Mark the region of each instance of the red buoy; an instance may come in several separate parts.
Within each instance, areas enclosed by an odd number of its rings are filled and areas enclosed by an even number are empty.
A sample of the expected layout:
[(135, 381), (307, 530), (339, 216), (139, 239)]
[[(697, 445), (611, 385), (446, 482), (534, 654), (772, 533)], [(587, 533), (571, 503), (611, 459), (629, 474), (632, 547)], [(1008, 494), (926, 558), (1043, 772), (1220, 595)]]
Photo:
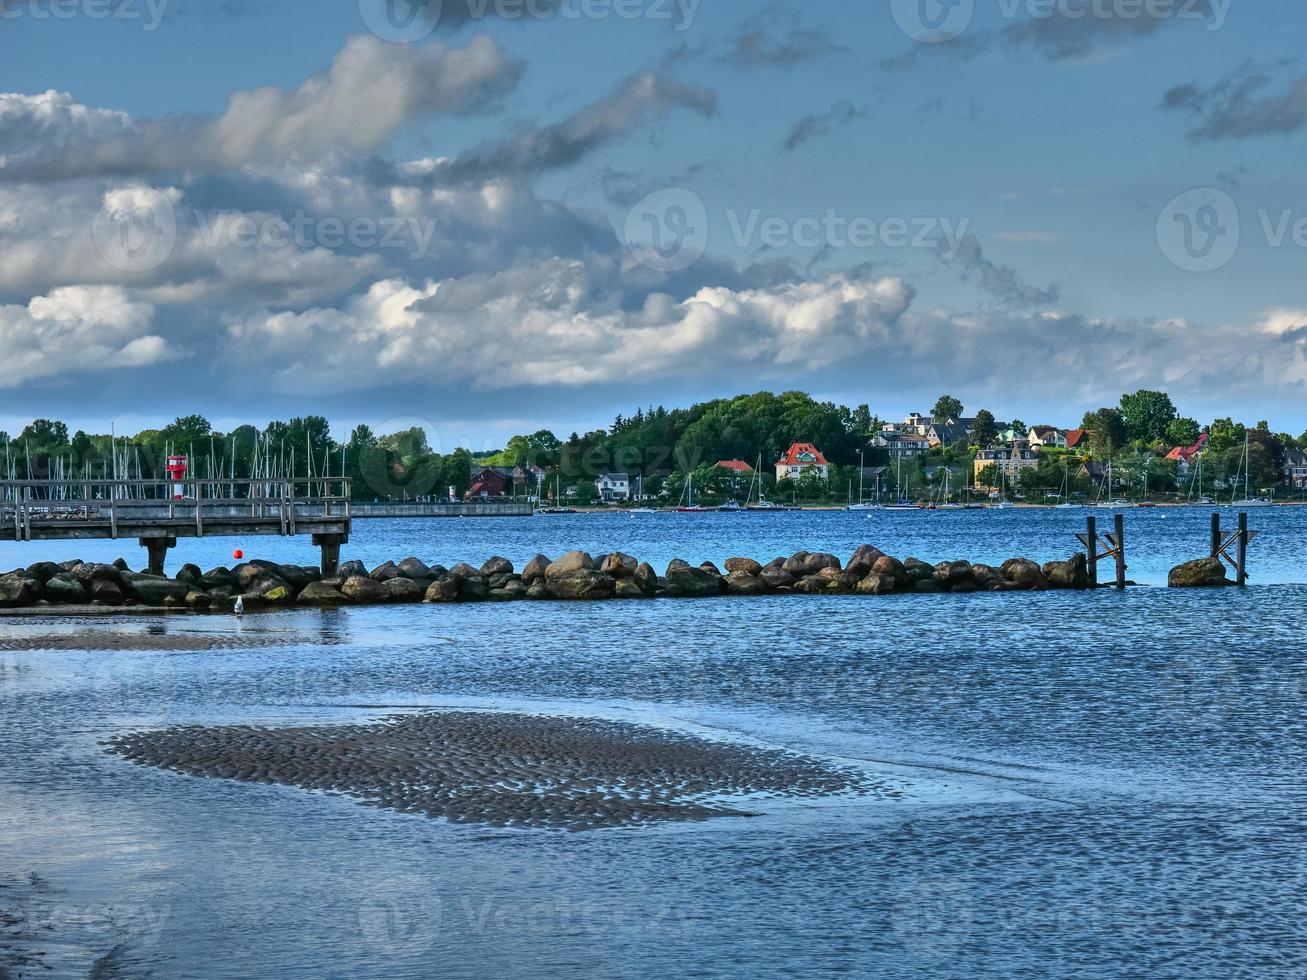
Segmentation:
[(237, 549), (233, 551), (233, 559), (240, 560), (244, 558), (244, 553), (242, 549)]

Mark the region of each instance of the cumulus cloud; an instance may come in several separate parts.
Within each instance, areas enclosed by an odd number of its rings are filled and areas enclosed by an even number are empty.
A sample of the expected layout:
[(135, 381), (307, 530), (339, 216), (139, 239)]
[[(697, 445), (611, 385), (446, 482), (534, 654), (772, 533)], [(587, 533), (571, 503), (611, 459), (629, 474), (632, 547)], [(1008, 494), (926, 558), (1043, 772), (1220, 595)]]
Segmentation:
[(433, 43), (420, 46), (390, 46), (372, 36), (351, 37), (328, 70), (308, 79), (291, 92), (271, 87), (234, 92), (221, 115), (137, 121), (125, 114), (85, 107), (67, 93), (0, 94), (0, 181), (45, 181), (94, 176), (142, 175), (171, 171), (219, 172), (243, 167), (314, 163), (336, 153), (359, 154), (379, 150), (405, 124), (437, 112), (469, 112), (495, 102), (517, 84), (521, 68), (487, 37), (474, 37), (465, 48), (451, 48)]
[(1208, 88), (1195, 83), (1177, 86), (1166, 93), (1162, 105), (1165, 110), (1189, 113), (1198, 121), (1188, 134), (1194, 142), (1233, 140), (1297, 132), (1307, 125), (1307, 75), (1292, 77), (1279, 91), (1268, 91), (1274, 83), (1274, 68), (1249, 62)]
[(837, 102), (826, 112), (805, 116), (794, 122), (784, 143), (785, 150), (792, 151), (804, 144), (831, 134), (855, 121), (866, 117), (867, 113), (865, 109), (857, 107), (847, 101), (842, 100)]
[(152, 365), (180, 356), (164, 338), (150, 332), (153, 307), (131, 300), (123, 289), (116, 287), (69, 287), (52, 291), (49, 295), (35, 297), (25, 306), (0, 306), (0, 347), (6, 354), (0, 361), (0, 388), (11, 388), (35, 380), (65, 373), (98, 372)]

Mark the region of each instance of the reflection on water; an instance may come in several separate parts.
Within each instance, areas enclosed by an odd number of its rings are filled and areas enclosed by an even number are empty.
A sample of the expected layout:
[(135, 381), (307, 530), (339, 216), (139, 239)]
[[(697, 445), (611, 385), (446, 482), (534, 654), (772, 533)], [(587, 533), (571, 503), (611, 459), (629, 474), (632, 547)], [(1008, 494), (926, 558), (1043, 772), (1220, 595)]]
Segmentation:
[[(41, 975), (139, 976), (580, 977), (852, 975), (890, 977), (1301, 976), (1307, 965), (1301, 903), (1307, 891), (1307, 723), (1303, 716), (1307, 655), (1301, 625), (1307, 587), (1289, 586), (1200, 595), (1153, 589), (1125, 593), (722, 600), (572, 606), (552, 603), (302, 612), (273, 617), (98, 621), (90, 628), (140, 636), (139, 649), (0, 652), (0, 963)], [(609, 718), (800, 751), (894, 781), (903, 798), (782, 800), (756, 818), (566, 834), (462, 825), (357, 806), (348, 796), (190, 776), (125, 763), (101, 745), (118, 732), (190, 724), (314, 724), (367, 720), (422, 706), (497, 709)], [(195, 631), (246, 637), (217, 649), (170, 649), (171, 639)], [(70, 630), (66, 622), (4, 622), (6, 638)]]

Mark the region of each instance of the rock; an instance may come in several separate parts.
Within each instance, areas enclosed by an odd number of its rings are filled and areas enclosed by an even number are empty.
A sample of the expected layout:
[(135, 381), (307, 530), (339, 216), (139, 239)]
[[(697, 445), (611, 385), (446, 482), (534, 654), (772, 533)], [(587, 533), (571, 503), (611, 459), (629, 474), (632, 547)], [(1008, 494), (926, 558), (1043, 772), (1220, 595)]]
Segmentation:
[(860, 580), (854, 588), (857, 593), (867, 595), (884, 595), (894, 592), (895, 582), (892, 576), (882, 574), (872, 571)]
[(967, 561), (943, 562), (936, 566), (933, 577), (943, 591), (953, 591), (958, 586), (966, 582), (974, 583), (972, 567)]
[(527, 593), (527, 587), (518, 576), (511, 576), (508, 581), (503, 587), (502, 591), (506, 593), (513, 599), (522, 599), (526, 597)]
[(113, 567), (121, 571), (126, 571), (130, 570), (126, 561), (120, 557), (116, 559), (111, 563)]
[(594, 570), (594, 561), (589, 554), (579, 551), (573, 551), (552, 562), (547, 566), (545, 574), (547, 580), (573, 574), (577, 572)]
[(649, 563), (641, 563), (636, 569), (632, 579), (645, 595), (652, 595), (656, 593), (659, 586), (657, 574)]
[(737, 557), (727, 559), (724, 565), (728, 573), (742, 573), (756, 577), (761, 574), (762, 570), (761, 564), (750, 558)]
[(82, 559), (73, 559), (60, 563), (60, 566), (64, 571), (71, 572), (79, 565), (83, 564)]
[(808, 574), (810, 570), (803, 560), (795, 557), (791, 557), (783, 561), (781, 568), (796, 580)]
[(277, 576), (289, 585), (291, 590), (297, 593), (311, 583), (320, 579), (321, 575), (320, 571), (316, 566), (312, 567), (293, 565), (282, 565), (277, 567)]
[(235, 590), (233, 586), (221, 586), (211, 589), (205, 590), (207, 595), (213, 600), (213, 605), (217, 605), (222, 604), (225, 600), (230, 598), (235, 594)]
[(369, 573), (369, 577), (376, 582), (383, 583), (399, 576), (400, 572), (398, 566), (392, 561), (387, 561), (374, 569)]
[(456, 602), (459, 597), (462, 579), (456, 576), (448, 575), (432, 583), (427, 589), (424, 597), (426, 602), (435, 603)]
[(667, 568), (667, 573), (669, 574), (674, 570), (684, 569), (693, 567), (688, 564), (690, 563), (678, 558), (670, 561)]
[(0, 608), (19, 608), (31, 605), (36, 601), (41, 584), (36, 580), (28, 577), (24, 574), (11, 573), (0, 577)]
[(722, 592), (724, 580), (718, 575), (714, 575), (701, 569), (685, 565), (669, 568), (663, 583), (663, 587), (667, 594), (674, 597), (687, 598), (718, 596)]
[(840, 561), (835, 555), (824, 553), (814, 553), (806, 555), (803, 561), (808, 570), (813, 573), (818, 573), (825, 569), (832, 568), (838, 570), (842, 568)]
[(795, 591), (807, 594), (827, 594), (832, 580), (822, 575), (812, 574), (799, 579), (794, 586)]
[(527, 588), (526, 598), (530, 600), (543, 600), (552, 598), (546, 585), (543, 578), (535, 581)]
[(637, 559), (632, 556), (619, 552), (615, 552), (605, 556), (599, 564), (599, 570), (618, 579), (625, 579), (634, 575), (639, 565)]
[(410, 556), (402, 560), (396, 568), (399, 576), (409, 580), (422, 580), (431, 578), (431, 571), (429, 566), (418, 558)]
[(79, 604), (89, 601), (89, 595), (85, 587), (72, 575), (66, 572), (62, 572), (46, 581), (41, 591), (42, 597), (52, 602), (64, 604)]
[(1234, 584), (1227, 576), (1226, 565), (1218, 558), (1208, 558), (1186, 562), (1172, 569), (1168, 577), (1168, 586), (1172, 588), (1218, 588)]
[(487, 600), (493, 602), (506, 602), (513, 601), (516, 597), (506, 589), (500, 589), (490, 588), (487, 593)]
[(92, 578), (87, 585), (88, 590), (92, 601), (108, 605), (121, 605), (126, 601), (122, 588), (117, 581), (107, 578)]
[(355, 559), (338, 563), (337, 576), (346, 580), (351, 577), (368, 575), (367, 569), (360, 560)]
[(699, 569), (717, 577), (722, 577), (722, 573), (716, 565), (710, 561), (705, 561), (699, 565)]
[(201, 610), (210, 608), (213, 602), (212, 597), (206, 593), (201, 591), (193, 590), (188, 592), (185, 598), (185, 603), (190, 609)]
[(429, 566), (429, 578), (433, 581), (444, 577), (449, 574), (449, 570), (439, 563)]
[(199, 584), (203, 574), (197, 565), (190, 563), (185, 563), (179, 570), (175, 577), (177, 581), (183, 582), (189, 585), (194, 585)]
[(1052, 588), (1067, 589), (1088, 589), (1089, 583), (1086, 555), (1078, 552), (1065, 562), (1050, 562), (1043, 567), (1042, 571)]
[(1001, 567), (1002, 575), (1013, 582), (1019, 590), (1043, 590), (1048, 588), (1048, 583), (1040, 566), (1031, 560), (1022, 558), (1015, 558), (1005, 561)]
[(883, 556), (873, 563), (872, 570), (881, 575), (891, 576), (898, 582), (906, 579), (904, 564), (892, 556)]
[(460, 589), (460, 598), (465, 601), (481, 601), (487, 598), (489, 590), (486, 581), (478, 575), (462, 578)]
[(791, 588), (795, 584), (796, 578), (782, 567), (776, 566), (768, 566), (763, 569), (759, 577), (769, 589)]
[(514, 567), (510, 561), (501, 557), (495, 556), (487, 560), (480, 569), (480, 573), (483, 577), (490, 578), (499, 574), (512, 575), (514, 571)]
[(903, 562), (904, 572), (909, 582), (916, 582), (926, 579), (933, 578), (935, 571), (934, 567), (914, 557), (909, 557)]
[(542, 554), (538, 554), (529, 561), (523, 570), (522, 579), (528, 586), (545, 577), (546, 571), (552, 561)]
[(144, 605), (155, 606), (163, 606), (167, 598), (171, 597), (175, 600), (182, 601), (191, 589), (187, 584), (163, 577), (124, 572), (122, 578), (127, 594)]
[(616, 580), (611, 576), (590, 568), (580, 568), (573, 571), (560, 574), (550, 574), (546, 580), (548, 591), (555, 598), (571, 600), (590, 600), (612, 598), (616, 593)]
[(981, 588), (974, 580), (968, 579), (959, 582), (951, 586), (949, 591), (955, 594), (964, 594), (980, 592)]
[(381, 583), (369, 577), (354, 575), (347, 578), (341, 589), (342, 594), (351, 600), (363, 604), (379, 604), (386, 601), (386, 591)]
[(382, 583), (382, 587), (386, 597), (386, 601), (393, 603), (417, 603), (423, 601), (425, 591), (422, 585), (411, 579), (402, 576), (398, 576)]
[(37, 581), (43, 585), (55, 576), (64, 573), (64, 568), (52, 562), (38, 562), (26, 568), (26, 576)]
[(238, 583), (235, 574), (225, 567), (219, 566), (202, 574), (195, 584), (207, 591), (224, 586), (233, 586)]
[(622, 599), (644, 599), (649, 597), (633, 577), (626, 577), (617, 580), (616, 591), (616, 597)]
[(974, 564), (972, 568), (972, 578), (979, 587), (985, 589), (994, 589), (998, 587), (1013, 584), (1007, 581), (998, 570), (984, 564)]
[(449, 574), (465, 579), (480, 578), (480, 571), (466, 563), (457, 563), (449, 572)]
[(120, 569), (113, 565), (89, 563), (84, 563), (75, 567), (72, 572), (75, 578), (84, 585), (95, 579), (103, 579), (116, 583), (120, 583), (122, 573)]
[(737, 595), (750, 596), (765, 594), (769, 591), (768, 585), (756, 575), (746, 571), (731, 571), (725, 580), (726, 590), (729, 594)]
[(520, 581), (520, 578), (508, 572), (498, 572), (488, 577), (488, 586), (491, 590), (504, 589), (511, 582), (516, 581)]
[(941, 587), (933, 578), (921, 579), (914, 582), (913, 591), (920, 593), (939, 593), (943, 591)]
[(850, 559), (849, 565), (865, 565), (874, 570), (876, 562), (885, 556), (884, 552), (877, 548), (868, 544), (864, 544), (856, 549)]

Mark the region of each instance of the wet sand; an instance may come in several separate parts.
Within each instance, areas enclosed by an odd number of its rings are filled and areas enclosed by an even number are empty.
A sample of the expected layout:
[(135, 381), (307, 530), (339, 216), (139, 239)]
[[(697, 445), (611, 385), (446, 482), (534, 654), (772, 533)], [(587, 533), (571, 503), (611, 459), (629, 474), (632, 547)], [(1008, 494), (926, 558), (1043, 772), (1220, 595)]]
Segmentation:
[(270, 729), (250, 727), (187, 727), (117, 736), (106, 744), (130, 761), (192, 775), (287, 785), (346, 794), (365, 804), (466, 823), (508, 827), (583, 830), (753, 814), (740, 806), (748, 798), (817, 798), (840, 794), (892, 796), (898, 792), (853, 770), (789, 752), (722, 743), (644, 726), (602, 720), (475, 712), (442, 712), (390, 718), (375, 724)]

